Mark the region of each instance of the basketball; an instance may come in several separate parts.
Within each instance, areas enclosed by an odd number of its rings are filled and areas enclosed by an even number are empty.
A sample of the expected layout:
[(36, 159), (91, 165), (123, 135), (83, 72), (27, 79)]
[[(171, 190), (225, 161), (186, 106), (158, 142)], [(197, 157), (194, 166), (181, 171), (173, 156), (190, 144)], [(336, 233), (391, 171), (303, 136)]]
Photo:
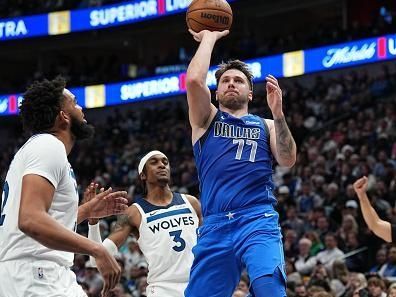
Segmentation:
[(194, 0), (188, 8), (186, 15), (186, 21), (189, 29), (191, 29), (195, 32), (199, 32), (203, 30), (216, 31), (221, 31), (230, 29), (233, 19), (233, 15), (232, 10), (229, 4), (224, 0)]

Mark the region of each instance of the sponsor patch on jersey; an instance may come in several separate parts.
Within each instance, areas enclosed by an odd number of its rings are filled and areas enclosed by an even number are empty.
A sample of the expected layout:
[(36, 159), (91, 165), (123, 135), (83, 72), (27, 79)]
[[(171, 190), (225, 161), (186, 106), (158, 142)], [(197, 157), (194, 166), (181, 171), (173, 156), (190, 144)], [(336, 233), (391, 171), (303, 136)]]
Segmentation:
[(261, 122), (253, 121), (248, 121), (248, 120), (244, 123), (254, 125), (259, 125), (260, 123)]

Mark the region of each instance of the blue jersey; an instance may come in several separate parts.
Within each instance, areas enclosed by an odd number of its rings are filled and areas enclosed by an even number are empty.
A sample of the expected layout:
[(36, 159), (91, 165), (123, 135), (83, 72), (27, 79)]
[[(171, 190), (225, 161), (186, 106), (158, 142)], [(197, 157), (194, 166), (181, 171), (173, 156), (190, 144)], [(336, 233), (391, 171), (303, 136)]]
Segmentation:
[(194, 145), (194, 155), (199, 177), (201, 194), (200, 198), (203, 216), (219, 213), (260, 204), (273, 204), (277, 202), (272, 192), (274, 187), (272, 179), (272, 155), (270, 147), (268, 128), (263, 119), (257, 116), (249, 114), (240, 118), (235, 117), (225, 112), (218, 111), (207, 131)]

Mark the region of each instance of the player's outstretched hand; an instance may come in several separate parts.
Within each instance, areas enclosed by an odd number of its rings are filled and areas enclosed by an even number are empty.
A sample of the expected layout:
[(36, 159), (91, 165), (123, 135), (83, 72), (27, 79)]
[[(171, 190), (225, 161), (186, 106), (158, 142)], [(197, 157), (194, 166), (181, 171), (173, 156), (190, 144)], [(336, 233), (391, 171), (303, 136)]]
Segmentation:
[(282, 91), (277, 80), (274, 76), (270, 75), (269, 74), (266, 78), (267, 103), (273, 115), (274, 119), (282, 117), (283, 113), (282, 108)]
[(198, 32), (198, 33), (190, 29), (189, 28), (190, 35), (191, 33), (194, 39), (195, 40), (200, 43), (204, 37), (204, 36), (209, 35), (214, 36), (216, 41), (225, 36), (229, 34), (229, 30), (219, 31), (213, 31), (205, 30)]
[[(89, 205), (89, 218), (101, 218), (122, 213), (128, 208), (127, 191), (119, 191), (113, 192), (111, 187), (105, 191), (101, 189), (99, 194), (94, 194), (88, 189), (87, 197), (91, 199), (87, 202)], [(84, 199), (86, 196), (84, 194)]]
[(368, 178), (365, 176), (355, 181), (355, 183), (353, 185), (354, 189), (360, 199), (360, 195), (364, 194), (367, 190), (368, 182)]
[(110, 292), (116, 285), (119, 281), (121, 276), (121, 269), (116, 261), (104, 247), (102, 247), (99, 252), (95, 259), (98, 271), (100, 272), (102, 276), (104, 281), (102, 293), (102, 296), (105, 297), (109, 296)]

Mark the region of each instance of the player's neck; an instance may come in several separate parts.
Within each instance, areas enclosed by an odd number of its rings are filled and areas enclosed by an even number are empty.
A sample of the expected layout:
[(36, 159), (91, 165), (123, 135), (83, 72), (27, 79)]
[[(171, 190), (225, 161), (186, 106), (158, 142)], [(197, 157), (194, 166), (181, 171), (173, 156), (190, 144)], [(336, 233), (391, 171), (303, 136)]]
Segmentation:
[(165, 206), (172, 202), (173, 194), (170, 189), (168, 185), (165, 186), (154, 186), (149, 189), (146, 198), (146, 200), (152, 204), (157, 205)]
[(231, 115), (235, 117), (240, 118), (244, 116), (248, 115), (248, 108), (241, 108), (243, 109), (234, 110), (227, 108), (223, 106), (221, 106), (220, 109), (221, 111), (226, 112)]
[(52, 132), (51, 134), (58, 138), (64, 145), (68, 156), (73, 147), (75, 142), (74, 137), (70, 134), (72, 133), (68, 133), (65, 131), (55, 131), (57, 132)]

